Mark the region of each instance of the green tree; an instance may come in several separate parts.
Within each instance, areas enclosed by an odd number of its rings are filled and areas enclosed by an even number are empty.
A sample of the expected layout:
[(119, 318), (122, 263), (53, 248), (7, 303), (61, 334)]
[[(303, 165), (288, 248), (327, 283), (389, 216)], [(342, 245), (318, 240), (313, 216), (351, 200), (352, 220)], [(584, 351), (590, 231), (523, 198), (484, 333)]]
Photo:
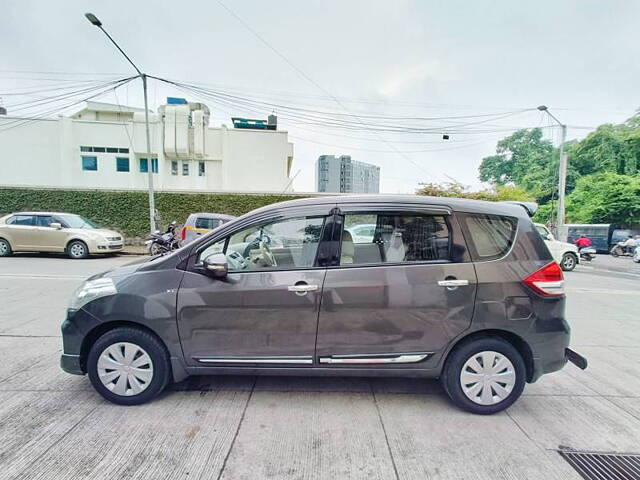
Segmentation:
[(469, 187), (456, 182), (447, 182), (443, 183), (430, 183), (426, 184), (416, 192), (418, 195), (448, 197), (455, 197), (491, 201), (505, 201), (510, 200), (533, 201), (532, 195), (520, 187), (502, 185), (494, 188), (477, 191), (471, 191)]
[(640, 222), (640, 175), (623, 175), (611, 172), (605, 172), (581, 177), (578, 181), (575, 189), (567, 198), (567, 218), (569, 222), (578, 223), (610, 223), (618, 225), (627, 225)]

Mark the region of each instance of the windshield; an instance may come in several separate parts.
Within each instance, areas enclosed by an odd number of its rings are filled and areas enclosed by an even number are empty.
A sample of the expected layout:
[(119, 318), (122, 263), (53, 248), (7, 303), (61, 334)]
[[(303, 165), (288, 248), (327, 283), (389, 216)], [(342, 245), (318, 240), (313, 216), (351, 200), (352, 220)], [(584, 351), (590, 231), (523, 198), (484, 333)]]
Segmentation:
[(67, 226), (69, 228), (77, 228), (94, 229), (99, 226), (90, 220), (83, 217), (79, 215), (69, 214), (62, 215), (57, 215)]

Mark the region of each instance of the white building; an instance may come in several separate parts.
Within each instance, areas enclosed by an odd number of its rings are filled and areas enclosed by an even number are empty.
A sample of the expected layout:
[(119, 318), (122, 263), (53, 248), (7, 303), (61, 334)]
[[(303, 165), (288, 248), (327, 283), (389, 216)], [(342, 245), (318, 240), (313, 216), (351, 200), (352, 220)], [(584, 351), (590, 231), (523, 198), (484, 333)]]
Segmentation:
[(361, 193), (379, 193), (380, 167), (368, 163), (352, 160), (350, 155), (342, 155), (338, 157), (331, 155), (321, 155), (316, 162), (316, 186), (318, 192)]
[(183, 102), (164, 105), (150, 115), (151, 152), (147, 152), (143, 109), (134, 108), (97, 102), (88, 102), (85, 108), (68, 117), (35, 120), (0, 114), (0, 186), (27, 186), (145, 190), (148, 184), (147, 169), (154, 168), (154, 185), (157, 190), (267, 192), (291, 191), (290, 176), (293, 159), (293, 144), (288, 142), (288, 132), (274, 129), (255, 129), (267, 125), (250, 121), (243, 124), (245, 128), (209, 127), (209, 110), (205, 104)]

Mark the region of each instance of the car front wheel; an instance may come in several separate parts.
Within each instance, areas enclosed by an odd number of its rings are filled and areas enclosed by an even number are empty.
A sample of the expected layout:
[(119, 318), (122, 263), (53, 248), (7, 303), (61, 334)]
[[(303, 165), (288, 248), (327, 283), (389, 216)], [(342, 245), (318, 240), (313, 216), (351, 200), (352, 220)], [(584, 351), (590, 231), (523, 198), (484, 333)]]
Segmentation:
[(524, 388), (526, 373), (524, 362), (518, 351), (509, 342), (497, 337), (486, 337), (476, 339), (463, 344), (452, 351), (447, 359), (441, 379), (444, 388), (454, 404), (463, 409), (476, 414), (491, 414), (499, 412), (511, 406), (520, 396)]
[(561, 265), (562, 270), (567, 271), (571, 271), (576, 268), (577, 262), (577, 258), (574, 254), (570, 253), (565, 253), (562, 258)]
[(122, 405), (135, 405), (144, 403), (155, 397), (165, 388), (170, 378), (170, 365), (168, 355), (164, 346), (153, 334), (139, 329), (126, 327), (112, 330), (101, 336), (91, 348), (87, 360), (87, 371), (91, 382), (94, 387), (103, 397), (111, 402)]
[(67, 252), (68, 256), (72, 259), (82, 259), (87, 258), (89, 253), (87, 245), (83, 241), (75, 240), (70, 243), (67, 247)]

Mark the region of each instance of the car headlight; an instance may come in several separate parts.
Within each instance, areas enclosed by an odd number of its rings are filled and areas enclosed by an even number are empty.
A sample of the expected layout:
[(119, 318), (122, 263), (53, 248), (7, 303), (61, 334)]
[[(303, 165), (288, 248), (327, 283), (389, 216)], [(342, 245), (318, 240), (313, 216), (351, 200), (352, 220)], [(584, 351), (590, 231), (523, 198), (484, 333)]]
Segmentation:
[(98, 279), (86, 281), (76, 290), (70, 302), (69, 309), (76, 310), (81, 308), (89, 302), (99, 298), (116, 294), (117, 290), (115, 284), (111, 278), (98, 278)]

